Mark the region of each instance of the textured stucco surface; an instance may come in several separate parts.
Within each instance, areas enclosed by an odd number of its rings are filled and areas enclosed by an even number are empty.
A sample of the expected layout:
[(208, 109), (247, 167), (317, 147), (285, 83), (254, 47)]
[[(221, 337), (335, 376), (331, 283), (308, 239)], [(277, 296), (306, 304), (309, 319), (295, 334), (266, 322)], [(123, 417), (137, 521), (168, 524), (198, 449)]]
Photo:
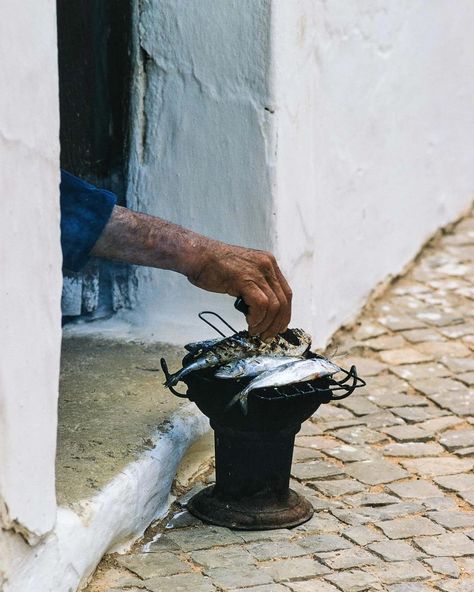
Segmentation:
[[(269, 105), (268, 69), (270, 57), (270, 1), (233, 0), (217, 3), (210, 0), (192, 0), (186, 3), (169, 1), (145, 0), (137, 16), (136, 74), (134, 84), (130, 173), (130, 184), (127, 199), (130, 207), (163, 217), (219, 239), (260, 248), (269, 248), (271, 231), (271, 172), (267, 163), (272, 146)], [(204, 336), (201, 323), (196, 320), (196, 313), (204, 308), (219, 310), (228, 318), (240, 321), (239, 313), (233, 312), (231, 299), (201, 291), (176, 274), (153, 270), (139, 270), (138, 309), (134, 319), (145, 333), (153, 330), (160, 339), (177, 341)]]
[(14, 528), (33, 541), (53, 527), (55, 518), (54, 465), (56, 430), (56, 411), (60, 341), (61, 259), (59, 237), (59, 124), (57, 80), (56, 7), (54, 0), (16, 2), (5, 0), (2, 4), (2, 17), (0, 21), (0, 190), (3, 214), (0, 218), (0, 332), (1, 338), (0, 373), (0, 502), (2, 526)]
[(276, 234), (274, 245), (295, 290), (295, 322), (309, 328), (318, 344), (324, 343), (335, 329), (353, 317), (374, 287), (389, 274), (398, 274), (435, 230), (458, 217), (474, 198), (474, 109), (473, 48), (474, 6), (470, 1), (425, 0), (389, 2), (378, 0), (345, 2), (301, 0), (293, 2), (273, 1), (272, 41), (273, 87), (278, 143), (275, 192)]

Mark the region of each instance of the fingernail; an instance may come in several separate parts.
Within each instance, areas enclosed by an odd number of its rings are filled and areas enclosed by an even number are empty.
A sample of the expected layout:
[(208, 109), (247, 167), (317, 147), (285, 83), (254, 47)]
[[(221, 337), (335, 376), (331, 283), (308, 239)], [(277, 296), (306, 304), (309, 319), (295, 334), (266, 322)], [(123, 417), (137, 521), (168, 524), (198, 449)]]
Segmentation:
[(268, 337), (264, 339), (263, 338), (264, 343), (269, 344), (273, 341), (273, 338), (272, 337)]

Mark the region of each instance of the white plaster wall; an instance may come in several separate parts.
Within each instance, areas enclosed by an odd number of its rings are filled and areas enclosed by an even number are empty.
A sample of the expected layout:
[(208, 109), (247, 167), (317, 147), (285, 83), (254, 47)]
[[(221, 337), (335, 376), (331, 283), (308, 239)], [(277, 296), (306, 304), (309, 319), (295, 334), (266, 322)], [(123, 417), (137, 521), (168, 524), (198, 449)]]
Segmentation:
[(56, 432), (56, 410), (60, 347), (61, 258), (59, 236), (59, 139), (56, 30), (56, 0), (26, 1), (2, 0), (0, 26), (0, 189), (2, 211), (0, 222), (0, 540), (4, 529), (13, 528), (33, 542), (53, 528), (56, 513), (54, 471)]
[[(134, 79), (130, 181), (128, 203), (130, 207), (163, 217), (224, 241), (260, 248), (269, 248), (271, 231), (271, 170), (268, 163), (272, 150), (271, 130), (269, 126), (268, 79), (270, 56), (270, 0), (220, 0), (189, 0), (185, 2), (170, 0), (145, 0), (137, 17), (136, 71)], [(213, 295), (191, 286), (186, 279), (170, 272), (139, 270), (138, 310), (132, 317), (144, 331), (161, 340), (181, 341), (205, 335), (207, 331), (195, 314), (204, 308), (219, 310), (228, 318), (243, 326), (243, 316), (233, 310), (233, 301), (230, 297)]]
[(332, 332), (355, 315), (373, 288), (389, 274), (398, 273), (437, 228), (456, 218), (472, 201), (474, 194), (474, 35), (474, 4), (468, 0), (327, 0), (273, 0), (272, 40), (273, 90), (278, 141), (275, 193), (275, 246), (296, 293), (294, 321), (311, 329), (317, 344), (324, 344)]

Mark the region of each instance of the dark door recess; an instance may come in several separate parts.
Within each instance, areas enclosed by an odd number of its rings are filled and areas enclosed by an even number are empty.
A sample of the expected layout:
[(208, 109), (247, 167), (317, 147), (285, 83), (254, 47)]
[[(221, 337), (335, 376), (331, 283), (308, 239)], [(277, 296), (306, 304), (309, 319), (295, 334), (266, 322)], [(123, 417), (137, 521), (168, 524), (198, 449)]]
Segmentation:
[[(118, 195), (120, 204), (125, 206), (126, 168), (126, 152), (129, 106), (129, 94), (131, 73), (130, 46), (132, 0), (57, 0), (58, 51), (61, 131), (61, 167), (99, 186), (112, 190)], [(126, 266), (97, 260), (90, 263), (84, 271), (78, 274), (66, 274), (63, 295), (63, 314), (68, 318), (74, 317), (93, 318), (108, 316), (120, 308), (130, 307), (129, 288), (129, 272)]]

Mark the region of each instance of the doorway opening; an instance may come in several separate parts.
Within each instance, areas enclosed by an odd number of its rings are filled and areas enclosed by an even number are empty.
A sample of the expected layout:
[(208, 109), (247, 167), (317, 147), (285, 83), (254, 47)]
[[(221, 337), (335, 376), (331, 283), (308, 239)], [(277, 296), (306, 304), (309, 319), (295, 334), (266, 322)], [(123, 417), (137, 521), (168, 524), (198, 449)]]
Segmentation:
[[(126, 205), (126, 162), (131, 72), (131, 52), (132, 0), (57, 0), (58, 56), (59, 74), (61, 167), (99, 187), (113, 191), (118, 196), (119, 205)], [(131, 308), (131, 281), (132, 269), (127, 265), (93, 259), (83, 271), (76, 273), (65, 270), (62, 302), (63, 322), (91, 320), (108, 317), (121, 308)]]

